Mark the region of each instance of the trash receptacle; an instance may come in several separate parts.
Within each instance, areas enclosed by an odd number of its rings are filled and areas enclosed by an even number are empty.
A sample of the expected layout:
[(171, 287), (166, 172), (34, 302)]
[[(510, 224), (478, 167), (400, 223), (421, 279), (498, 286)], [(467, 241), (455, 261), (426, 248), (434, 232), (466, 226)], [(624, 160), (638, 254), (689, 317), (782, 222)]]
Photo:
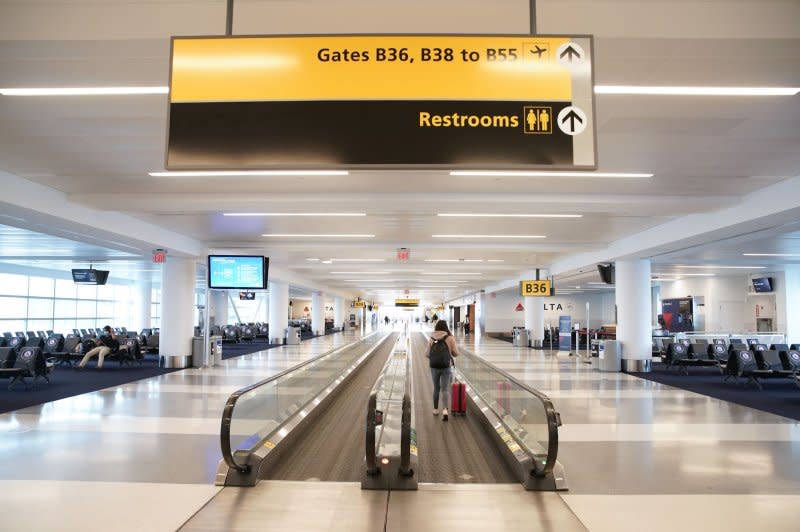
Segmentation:
[(196, 368), (200, 368), (203, 364), (204, 350), (204, 336), (195, 336), (192, 340), (192, 359), (191, 366)]
[(285, 337), (285, 344), (290, 345), (296, 345), (300, 343), (300, 328), (291, 326), (287, 327)]
[(622, 342), (615, 340), (604, 340), (600, 342), (600, 347), (598, 355), (598, 368), (600, 371), (619, 372), (621, 371), (622, 359)]

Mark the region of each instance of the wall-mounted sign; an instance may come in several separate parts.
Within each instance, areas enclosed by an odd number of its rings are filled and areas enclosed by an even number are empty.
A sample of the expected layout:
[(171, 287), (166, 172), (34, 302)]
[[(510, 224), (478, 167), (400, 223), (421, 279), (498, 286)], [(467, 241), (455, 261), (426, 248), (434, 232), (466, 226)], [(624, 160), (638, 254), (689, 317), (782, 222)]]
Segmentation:
[(515, 308), (515, 311), (520, 312), (524, 311), (524, 306), (520, 303), (518, 303)]
[(395, 299), (395, 307), (410, 308), (419, 306), (419, 299), (411, 299), (405, 298), (403, 299)]
[(206, 37), (173, 38), (172, 43), (167, 169), (238, 169), (280, 167), (323, 168), (365, 166), (476, 168), (596, 168), (593, 101), (593, 49), (591, 36), (532, 35), (320, 35), (312, 36)]
[(551, 280), (524, 280), (520, 282), (520, 295), (524, 297), (549, 297), (551, 294)]

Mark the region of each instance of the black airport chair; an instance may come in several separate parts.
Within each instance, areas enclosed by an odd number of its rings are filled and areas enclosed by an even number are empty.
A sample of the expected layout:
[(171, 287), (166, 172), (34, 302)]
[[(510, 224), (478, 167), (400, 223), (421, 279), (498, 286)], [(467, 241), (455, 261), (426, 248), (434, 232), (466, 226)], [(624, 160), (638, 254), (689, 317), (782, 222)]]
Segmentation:
[(11, 335), (13, 334), (9, 332), (4, 332), (3, 335), (3, 337), (7, 338), (11, 338), (15, 335)]
[(709, 345), (707, 350), (708, 358), (715, 360), (722, 374), (724, 375), (730, 354), (725, 344), (721, 344), (715, 343), (716, 344)]
[(81, 338), (76, 336), (70, 335), (63, 342), (61, 349), (50, 354), (56, 359), (56, 365), (65, 365), (72, 366), (72, 358), (77, 358), (82, 356), (77, 349), (81, 344)]
[(800, 344), (791, 344), (790, 349), (793, 350), (800, 350)]
[(713, 340), (713, 344), (716, 344), (727, 345), (727, 343), (725, 339), (721, 338), (714, 338)]
[(790, 347), (786, 344), (773, 344), (770, 346), (770, 350), (774, 350), (779, 352), (784, 351), (788, 351)]
[(774, 377), (793, 377), (794, 373), (793, 369), (785, 369), (778, 351), (772, 350), (767, 350), (765, 351), (756, 352), (755, 355), (759, 363), (760, 368), (765, 370), (768, 369), (772, 371)]
[(60, 336), (51, 336), (45, 340), (43, 350), (46, 355), (53, 355), (56, 353), (63, 351), (64, 343), (64, 337)]
[(726, 371), (726, 382), (729, 377), (734, 377), (734, 381), (738, 384), (738, 378), (743, 377), (748, 379), (745, 385), (754, 382), (759, 389), (763, 389), (758, 379), (770, 376), (773, 371), (761, 369), (757, 360), (753, 352), (748, 350), (736, 350), (729, 359)]
[[(16, 356), (12, 367), (0, 369), (0, 376), (5, 376), (13, 378), (8, 388), (11, 389), (16, 383), (21, 381), (27, 389), (27, 383), (24, 378), (31, 377), (34, 379), (34, 383), (41, 377), (49, 383), (48, 373), (52, 367), (45, 359), (41, 350), (37, 347), (24, 347)], [(7, 360), (6, 365), (9, 365)]]
[(796, 374), (800, 374), (800, 350), (790, 349), (786, 351), (780, 351), (779, 356), (781, 360), (783, 369), (786, 370), (790, 370)]
[(758, 339), (757, 339), (750, 338), (746, 340), (746, 342), (748, 346), (752, 346), (760, 343)]
[(25, 341), (22, 337), (16, 336), (7, 340), (7, 346), (13, 349), (17, 352), (25, 345)]
[(37, 337), (37, 334), (33, 331), (27, 331), (26, 333), (26, 337), (29, 339)]
[(248, 342), (252, 343), (255, 337), (255, 333), (252, 327), (248, 326), (242, 328), (240, 338), (241, 341)]
[(25, 347), (36, 347), (40, 349), (43, 349), (45, 345), (45, 341), (42, 337), (34, 336), (28, 339), (25, 344)]
[(49, 336), (43, 331), (36, 331), (36, 335), (41, 338), (45, 339)]
[(52, 330), (47, 330), (46, 333), (47, 337), (50, 337), (54, 335), (54, 331)]

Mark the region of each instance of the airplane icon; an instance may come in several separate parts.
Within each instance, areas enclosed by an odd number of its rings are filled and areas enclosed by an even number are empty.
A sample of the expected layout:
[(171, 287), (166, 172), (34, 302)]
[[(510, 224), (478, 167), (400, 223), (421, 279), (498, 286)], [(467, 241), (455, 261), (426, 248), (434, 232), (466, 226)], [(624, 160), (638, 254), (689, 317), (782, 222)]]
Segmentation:
[(534, 50), (530, 50), (530, 52), (535, 54), (537, 55), (537, 59), (541, 59), (542, 58), (542, 54), (547, 51), (547, 48), (541, 48), (538, 44), (533, 46), (536, 48)]

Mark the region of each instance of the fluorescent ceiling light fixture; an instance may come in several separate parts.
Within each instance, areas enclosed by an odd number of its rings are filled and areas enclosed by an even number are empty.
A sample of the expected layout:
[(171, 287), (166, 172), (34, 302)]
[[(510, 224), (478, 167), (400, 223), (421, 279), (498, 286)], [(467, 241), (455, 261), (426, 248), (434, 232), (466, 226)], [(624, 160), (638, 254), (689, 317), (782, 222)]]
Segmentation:
[(677, 273), (676, 275), (679, 277), (686, 277), (690, 276), (701, 277), (710, 277), (714, 276), (714, 274), (708, 273)]
[(547, 237), (544, 235), (514, 235), (492, 234), (433, 234), (431, 238), (458, 238), (481, 239), (542, 239)]
[(595, 94), (642, 95), (673, 95), (704, 96), (790, 96), (800, 93), (800, 87), (743, 87), (699, 86), (648, 86), (626, 85), (598, 85), (594, 87)]
[(470, 276), (479, 276), (483, 273), (469, 272), (423, 272), (423, 275), (432, 275), (449, 276), (453, 275)]
[(742, 256), (765, 257), (800, 257), (800, 253), (743, 253)]
[(681, 265), (675, 267), (679, 268), (700, 269), (765, 269), (767, 266), (723, 266), (701, 265)]
[(309, 261), (314, 262), (318, 262), (321, 260), (318, 258), (308, 258), (305, 260)]
[(498, 263), (504, 262), (504, 259), (488, 259), (487, 262)]
[(148, 175), (155, 177), (222, 177), (226, 176), (235, 177), (260, 176), (342, 176), (349, 175), (349, 171), (333, 170), (248, 170), (238, 171), (232, 170), (230, 171), (177, 171), (149, 172)]
[(223, 213), (223, 216), (238, 217), (236, 216), (243, 217), (362, 217), (366, 216), (366, 213), (353, 213), (341, 212), (319, 213), (305, 212), (307, 213)]
[(330, 260), (333, 262), (383, 262), (386, 260), (382, 258), (365, 258), (367, 259), (361, 258), (331, 258)]
[(651, 173), (621, 173), (617, 172), (567, 171), (451, 171), (450, 176), (457, 176), (494, 177), (566, 177), (589, 178), (650, 178), (655, 175)]
[(0, 88), (0, 95), (9, 96), (81, 96), (112, 95), (137, 95), (160, 94), (169, 94), (169, 89), (165, 86), (111, 86), (109, 87), (73, 87), (31, 88)]
[(677, 279), (675, 278), (652, 278), (651, 281), (665, 281), (669, 282), (673, 281), (677, 281)]
[(375, 234), (338, 234), (334, 233), (326, 234), (323, 233), (317, 234), (287, 233), (274, 233), (270, 234), (262, 234), (261, 237), (290, 238), (374, 238)]
[(424, 262), (437, 263), (448, 263), (467, 262), (474, 263), (479, 262), (483, 262), (483, 259), (425, 259)]
[[(603, 282), (589, 282), (586, 284), (593, 285), (607, 285), (607, 283)], [(609, 286), (611, 286), (610, 284)]]
[(478, 213), (438, 213), (437, 217), (465, 217), (488, 218), (580, 218), (584, 215), (578, 214), (500, 214)]
[(332, 271), (328, 273), (334, 274), (353, 275), (382, 275), (392, 273), (388, 270), (384, 271)]

